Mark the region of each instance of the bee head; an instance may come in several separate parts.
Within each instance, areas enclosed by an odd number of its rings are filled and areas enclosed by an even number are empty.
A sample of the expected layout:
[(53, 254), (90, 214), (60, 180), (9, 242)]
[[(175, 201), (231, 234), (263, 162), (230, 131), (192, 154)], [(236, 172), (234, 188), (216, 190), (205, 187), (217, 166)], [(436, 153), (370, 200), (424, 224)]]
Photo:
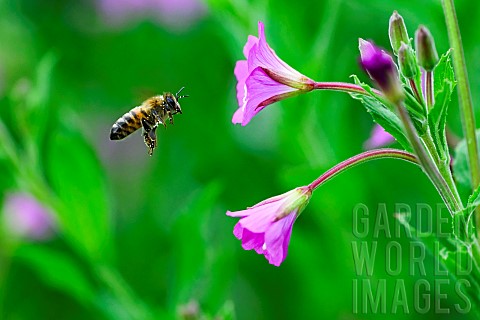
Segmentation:
[(180, 105), (177, 100), (176, 96), (170, 93), (168, 93), (165, 98), (166, 106), (166, 108), (172, 112), (172, 114), (174, 114), (178, 113), (182, 114), (182, 111)]
[(167, 100), (167, 104), (171, 110), (175, 113), (182, 113), (182, 108), (180, 108), (180, 104), (178, 102), (180, 99), (188, 97), (188, 95), (180, 95), (180, 92), (186, 87), (181, 87), (175, 95), (171, 94), (167, 95), (166, 100)]

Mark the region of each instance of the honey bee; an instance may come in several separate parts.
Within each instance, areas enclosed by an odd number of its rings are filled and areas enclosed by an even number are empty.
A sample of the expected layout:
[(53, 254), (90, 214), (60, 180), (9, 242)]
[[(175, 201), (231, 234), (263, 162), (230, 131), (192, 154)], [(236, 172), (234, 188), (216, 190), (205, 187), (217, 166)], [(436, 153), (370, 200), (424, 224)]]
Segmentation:
[(117, 120), (113, 125), (110, 132), (110, 140), (120, 140), (126, 137), (141, 127), (142, 127), (144, 141), (148, 149), (148, 154), (151, 156), (157, 144), (156, 131), (158, 125), (161, 124), (166, 128), (167, 119), (173, 126), (173, 115), (180, 113), (183, 114), (178, 100), (189, 96), (180, 94), (184, 87), (182, 87), (176, 94), (166, 92), (161, 95), (152, 97), (146, 100), (139, 106), (132, 109)]

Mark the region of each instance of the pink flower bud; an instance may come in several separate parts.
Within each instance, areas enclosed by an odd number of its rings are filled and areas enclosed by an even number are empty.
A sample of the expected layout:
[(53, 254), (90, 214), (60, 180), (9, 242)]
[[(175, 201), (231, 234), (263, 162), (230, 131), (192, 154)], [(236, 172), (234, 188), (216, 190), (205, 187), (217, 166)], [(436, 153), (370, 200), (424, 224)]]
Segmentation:
[(369, 75), (378, 85), (388, 99), (395, 103), (403, 99), (403, 91), (396, 66), (391, 57), (384, 51), (377, 47), (372, 43), (359, 38), (359, 48), (361, 56), (361, 64), (364, 69)]

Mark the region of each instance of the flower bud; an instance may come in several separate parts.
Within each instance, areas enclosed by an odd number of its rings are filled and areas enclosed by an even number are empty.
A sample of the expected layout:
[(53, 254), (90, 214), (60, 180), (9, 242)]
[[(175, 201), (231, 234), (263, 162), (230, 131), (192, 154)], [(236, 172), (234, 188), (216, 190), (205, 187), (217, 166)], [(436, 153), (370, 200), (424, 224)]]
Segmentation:
[(362, 39), (359, 39), (359, 48), (361, 56), (361, 64), (364, 69), (374, 81), (376, 81), (382, 91), (388, 99), (395, 103), (403, 99), (404, 95), (402, 86), (399, 77), (397, 69), (390, 55), (385, 52), (371, 43)]
[(407, 78), (411, 79), (415, 77), (417, 73), (417, 66), (416, 62), (415, 55), (412, 48), (408, 45), (402, 42), (398, 52), (398, 61), (400, 68), (401, 73)]
[(409, 44), (410, 42), (405, 24), (403, 18), (399, 15), (397, 11), (394, 11), (389, 21), (389, 36), (391, 45), (394, 53), (397, 55), (402, 42)]
[(418, 64), (422, 67), (427, 71), (432, 71), (435, 67), (439, 60), (438, 54), (435, 45), (434, 40), (429, 30), (424, 26), (420, 26), (416, 32), (415, 39), (415, 43), (417, 52), (417, 56)]

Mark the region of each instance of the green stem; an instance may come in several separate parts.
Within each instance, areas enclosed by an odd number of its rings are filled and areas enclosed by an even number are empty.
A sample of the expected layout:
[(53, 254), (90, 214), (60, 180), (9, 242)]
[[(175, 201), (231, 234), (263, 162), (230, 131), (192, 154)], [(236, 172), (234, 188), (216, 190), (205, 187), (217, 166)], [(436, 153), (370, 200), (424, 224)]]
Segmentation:
[(320, 185), (326, 182), (342, 172), (357, 165), (373, 160), (377, 159), (388, 158), (394, 158), (417, 164), (419, 164), (417, 158), (412, 154), (408, 152), (396, 149), (385, 148), (385, 149), (370, 150), (354, 156), (338, 164), (323, 174), (311, 183), (308, 187), (313, 191)]
[[(467, 145), (469, 164), (472, 180), (472, 186), (475, 190), (480, 182), (480, 166), (478, 156), (478, 149), (475, 131), (476, 129), (473, 105), (472, 101), (465, 60), (459, 27), (453, 0), (442, 0), (442, 4), (445, 17), (449, 40), (450, 44), (453, 49), (453, 64), (457, 82), (457, 86), (462, 124), (464, 133), (466, 139)], [(477, 210), (477, 221), (479, 221), (479, 213)]]
[[(476, 190), (480, 182), (480, 165), (478, 157), (478, 149), (476, 135), (476, 126), (473, 105), (467, 71), (466, 64), (458, 21), (453, 0), (442, 0), (442, 5), (445, 17), (447, 30), (450, 44), (453, 50), (453, 64), (457, 82), (457, 87), (462, 125), (467, 147), (468, 156), (468, 160), (472, 181), (472, 189)], [(475, 211), (477, 235), (480, 239), (480, 228), (478, 224), (480, 223), (480, 210), (478, 207)]]
[(437, 151), (432, 137), (429, 130), (428, 129), (424, 135), (421, 138), (437, 166), (440, 173), (443, 177), (458, 203), (461, 204), (462, 202), (455, 183), (453, 177), (452, 173), (450, 169), (448, 161), (441, 159), (440, 158)]
[(443, 177), (440, 173), (436, 165), (418, 136), (408, 113), (402, 102), (396, 104), (397, 109), (401, 119), (405, 127), (406, 132), (410, 142), (423, 169), (434, 185), (447, 206), (452, 216), (457, 212), (461, 211), (462, 209), (461, 203), (459, 203)]
[(411, 88), (413, 92), (415, 97), (419, 103), (423, 103), (423, 97), (421, 95), (417, 85), (414, 79), (409, 79), (409, 83)]

